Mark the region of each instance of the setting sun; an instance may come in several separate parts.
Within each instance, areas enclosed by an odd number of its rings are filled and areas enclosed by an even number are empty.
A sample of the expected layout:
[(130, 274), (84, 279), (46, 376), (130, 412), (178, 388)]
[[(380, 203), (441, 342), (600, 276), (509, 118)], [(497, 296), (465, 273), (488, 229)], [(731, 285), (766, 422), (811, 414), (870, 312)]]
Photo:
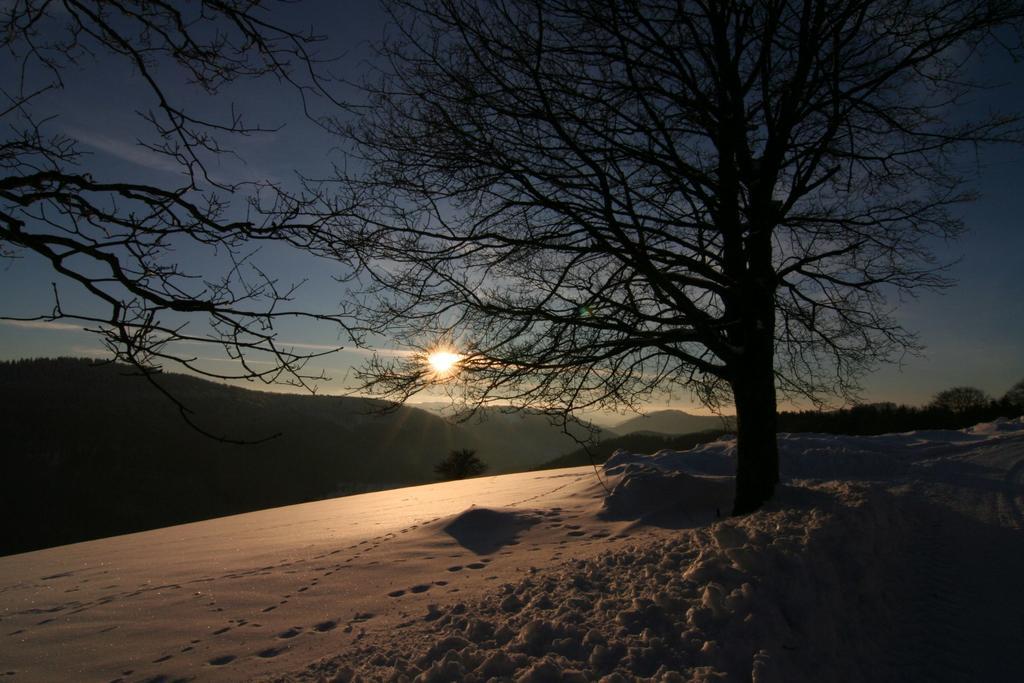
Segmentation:
[(453, 374), (462, 356), (447, 350), (438, 350), (430, 353), (427, 357), (427, 361), (430, 367), (437, 376), (447, 376)]

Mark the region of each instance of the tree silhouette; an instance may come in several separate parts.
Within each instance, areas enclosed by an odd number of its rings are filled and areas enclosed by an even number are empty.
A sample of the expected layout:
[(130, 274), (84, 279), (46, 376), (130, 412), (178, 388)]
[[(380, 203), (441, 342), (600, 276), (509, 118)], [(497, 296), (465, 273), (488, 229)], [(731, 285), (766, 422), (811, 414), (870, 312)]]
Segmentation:
[(441, 478), (447, 480), (457, 480), (480, 475), (486, 471), (487, 465), (480, 460), (472, 449), (460, 449), (450, 451), (449, 455), (435, 466), (435, 473)]
[(931, 405), (936, 408), (956, 413), (963, 413), (984, 409), (991, 401), (990, 397), (983, 391), (974, 387), (966, 386), (959, 386), (941, 391), (933, 398)]
[[(580, 0), (397, 0), (390, 5), (401, 28), (382, 48), (385, 66), (368, 87), (373, 105), (349, 133), (366, 170), (338, 178), (347, 191), (330, 232), (318, 235), (318, 249), (351, 263), (367, 286), (348, 310), (366, 333), (386, 333), (414, 346), (436, 339), (458, 339), (463, 357), (453, 389), (470, 405), (506, 401), (567, 416), (577, 409), (637, 403), (682, 386), (710, 405), (733, 402), (738, 416), (737, 514), (753, 510), (772, 495), (778, 476), (776, 393), (799, 397), (854, 393), (858, 376), (874, 364), (918, 347), (890, 314), (890, 294), (948, 285), (927, 247), (935, 237), (955, 237), (963, 226), (951, 209), (971, 197), (954, 171), (957, 151), (983, 142), (1019, 140), (1013, 115), (968, 119), (953, 107), (979, 85), (967, 75), (968, 56), (998, 41), (1020, 48), (1021, 11), (1016, 2), (899, 0), (593, 3)], [(365, 387), (402, 400), (437, 381), (416, 360), (380, 358), (364, 367)]]
[(1019, 409), (1024, 410), (1024, 378), (1010, 388), (1003, 397), (1003, 401)]
[[(7, 5), (0, 17), (0, 37), (5, 77), (0, 115), (5, 130), (0, 142), (0, 257), (32, 252), (88, 295), (89, 302), (70, 309), (55, 283), (52, 305), (16, 319), (47, 322), (69, 320), (101, 335), (112, 358), (130, 363), (150, 375), (168, 360), (207, 376), (305, 385), (321, 375), (304, 372), (305, 361), (324, 352), (308, 353), (279, 343), (274, 325), (284, 319), (316, 319), (338, 324), (336, 317), (290, 309), (294, 287), (280, 284), (247, 260), (254, 240), (277, 239), (299, 206), (276, 207), (272, 219), (238, 196), (278, 193), (270, 181), (241, 184), (209, 171), (233, 152), (235, 140), (269, 131), (233, 108), (227, 116), (213, 116), (210, 104), (238, 81), (267, 77), (291, 86), (297, 99), (330, 98), (310, 50), (320, 37), (272, 23), (268, 1), (174, 3), (28, 0)], [(142, 140), (117, 140), (179, 176), (160, 186), (140, 182), (137, 176), (111, 177), (112, 170), (96, 166), (81, 141), (53, 120), (76, 105), (65, 90), (69, 79), (104, 79), (111, 63), (129, 64), (138, 76), (125, 103), (112, 99), (109, 107), (129, 110), (137, 100), (146, 104), (139, 114), (148, 133)], [(232, 371), (217, 372), (196, 356), (194, 343), (218, 344), (238, 363)], [(205, 273), (196, 263), (216, 259), (224, 273)]]

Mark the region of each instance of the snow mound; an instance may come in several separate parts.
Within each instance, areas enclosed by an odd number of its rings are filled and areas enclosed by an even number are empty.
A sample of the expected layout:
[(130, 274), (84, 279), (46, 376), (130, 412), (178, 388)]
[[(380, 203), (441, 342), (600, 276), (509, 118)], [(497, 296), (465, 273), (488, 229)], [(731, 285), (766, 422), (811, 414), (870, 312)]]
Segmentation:
[(613, 469), (620, 478), (604, 501), (602, 516), (611, 519), (634, 519), (660, 513), (690, 513), (715, 515), (717, 511), (727, 510), (734, 493), (732, 478), (708, 478), (694, 476), (683, 471), (667, 471), (641, 463), (631, 462)]
[(489, 555), (506, 546), (515, 542), (520, 534), (541, 520), (536, 512), (510, 509), (493, 509), (474, 506), (440, 524), (441, 529), (462, 546), (479, 555)]
[(724, 437), (718, 441), (698, 446), (688, 451), (680, 452), (668, 450), (659, 451), (652, 455), (635, 454), (621, 449), (614, 452), (604, 465), (605, 474), (611, 476), (625, 472), (626, 465), (635, 464), (656, 468), (660, 470), (686, 472), (690, 474), (728, 476), (735, 473), (735, 438)]
[[(778, 437), (781, 476), (791, 479), (886, 478), (906, 473), (914, 463), (927, 459), (955, 456), (997, 440), (1024, 435), (1024, 416), (1012, 419), (1002, 418), (961, 430), (924, 430), (874, 436), (853, 436), (807, 433), (780, 433)], [(625, 473), (627, 465), (641, 466), (665, 473), (681, 472), (696, 475), (730, 475), (735, 472), (736, 438), (730, 435), (683, 452), (662, 450), (652, 455), (636, 454), (621, 450), (615, 452), (603, 466), (608, 476)]]
[[(843, 671), (850, 680), (871, 680), (872, 669), (889, 648), (891, 614), (878, 575), (882, 558), (902, 541), (903, 529), (883, 494), (849, 485), (785, 489), (786, 506), (688, 531), (671, 540), (622, 547), (589, 560), (575, 560), (555, 568), (537, 571), (494, 589), (478, 601), (432, 609), (427, 616), (434, 633), (414, 648), (408, 642), (373, 646), (347, 654), (324, 667), (339, 681), (369, 680), (458, 681), (600, 681), (827, 680), (830, 672)], [(861, 530), (851, 539), (848, 529)]]
[[(1017, 474), (1024, 465), (1024, 420), (1000, 420), (957, 431), (922, 431), (866, 437), (796, 434), (779, 434), (780, 456), (789, 480), (779, 485), (774, 500), (754, 514), (690, 528), (670, 526), (671, 534), (639, 542), (618, 534), (606, 552), (554, 566), (532, 567), (478, 598), (447, 605), (433, 605), (398, 638), (357, 646), (317, 668), (337, 681), (488, 682), (597, 681), (601, 683), (746, 680), (755, 683), (842, 680), (937, 680), (973, 653), (988, 648), (990, 621), (1007, 634), (1000, 643), (1015, 643), (1017, 619), (992, 620), (990, 598), (999, 590), (1000, 605), (1019, 574), (1019, 537), (1024, 481)], [(709, 474), (733, 472), (736, 438), (726, 438), (685, 452), (662, 451), (649, 456), (617, 451), (603, 467), (613, 486), (603, 513), (642, 516), (674, 499), (685, 510), (711, 504), (727, 479)], [(914, 474), (934, 474), (934, 464), (958, 465), (953, 471), (960, 481), (969, 472), (978, 508), (998, 523), (986, 532), (957, 507), (945, 507), (963, 498), (942, 479), (875, 482), (869, 477), (919, 468)], [(993, 576), (1005, 577), (975, 610), (971, 588)], [(990, 672), (999, 669), (982, 662), (954, 670), (956, 680), (1003, 680), (997, 676), (957, 676), (968, 669)], [(992, 574), (988, 550), (1005, 545), (997, 559), (1003, 574)], [(850, 471), (865, 480), (814, 481)], [(964, 565), (949, 561), (951, 538), (956, 552), (973, 559)], [(971, 578), (960, 583), (957, 573), (966, 566)], [(960, 622), (969, 607), (974, 621)]]
[(980, 423), (964, 431), (974, 435), (991, 435), (1012, 433), (1024, 431), (1024, 416), (1012, 419), (1004, 418), (1000, 418), (988, 423)]

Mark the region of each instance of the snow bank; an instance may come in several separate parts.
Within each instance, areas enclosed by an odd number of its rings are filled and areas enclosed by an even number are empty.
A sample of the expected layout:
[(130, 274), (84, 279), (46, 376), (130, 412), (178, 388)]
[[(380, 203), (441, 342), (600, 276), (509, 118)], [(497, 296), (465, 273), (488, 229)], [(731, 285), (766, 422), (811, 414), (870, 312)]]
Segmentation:
[(430, 608), (423, 619), (431, 624), (429, 635), (417, 649), (407, 643), (369, 646), (317, 667), (318, 676), (328, 672), (330, 680), (488, 681), (493, 678), (522, 682), (655, 680), (670, 681), (752, 680), (758, 683), (792, 680), (827, 680), (835, 671), (844, 671), (850, 680), (868, 679), (890, 636), (881, 574), (882, 562), (901, 541), (902, 527), (883, 494), (851, 485), (834, 484), (809, 488), (786, 488), (781, 495), (785, 508), (778, 504), (758, 514), (683, 532), (673, 540), (623, 547), (586, 561), (573, 561), (546, 571), (535, 570), (514, 583), (504, 584), (478, 601)]
[(992, 422), (986, 423), (980, 423), (963, 431), (972, 435), (985, 435), (1006, 434), (1024, 431), (1024, 416), (1013, 419), (998, 418)]
[(734, 494), (734, 480), (730, 477), (697, 477), (682, 471), (665, 470), (639, 463), (629, 463), (613, 468), (615, 483), (603, 504), (602, 516), (609, 519), (633, 519), (648, 518), (659, 513), (674, 514), (704, 514), (729, 509)]
[[(848, 436), (808, 433), (782, 433), (778, 435), (781, 475), (790, 479), (887, 478), (906, 473), (912, 464), (923, 459), (956, 455), (977, 447), (1024, 431), (1024, 416), (1013, 419), (1002, 418), (961, 430), (927, 430), (875, 436)], [(660, 451), (652, 455), (635, 454), (620, 450), (613, 454), (603, 466), (608, 476), (624, 473), (625, 466), (641, 466), (664, 472), (681, 472), (699, 475), (732, 475), (735, 471), (736, 436), (725, 436), (717, 441), (701, 445), (684, 452)]]
[[(524, 683), (551, 681), (677, 681), (750, 680), (756, 683), (817, 680), (874, 680), (888, 666), (906, 616), (893, 598), (913, 573), (905, 550), (916, 533), (894, 493), (876, 483), (851, 479), (889, 476), (907, 471), (916, 463), (957, 456), (1024, 431), (1024, 419), (1001, 420), (958, 431), (933, 431), (865, 437), (781, 433), (779, 443), (784, 476), (802, 481), (782, 484), (773, 502), (755, 514), (676, 532), (667, 540), (630, 544), (628, 540), (597, 556), (531, 572), (488, 593), (481, 599), (427, 609), (421, 638), (373, 643), (315, 667), (316, 674), (338, 681), (376, 680), (428, 682), (509, 680)], [(664, 451), (648, 456), (618, 451), (603, 467), (612, 485), (602, 515), (637, 518), (655, 512), (706, 511), (732, 496), (726, 475), (733, 473), (736, 439), (727, 437), (683, 453)], [(849, 481), (814, 482), (809, 480), (841, 477)]]

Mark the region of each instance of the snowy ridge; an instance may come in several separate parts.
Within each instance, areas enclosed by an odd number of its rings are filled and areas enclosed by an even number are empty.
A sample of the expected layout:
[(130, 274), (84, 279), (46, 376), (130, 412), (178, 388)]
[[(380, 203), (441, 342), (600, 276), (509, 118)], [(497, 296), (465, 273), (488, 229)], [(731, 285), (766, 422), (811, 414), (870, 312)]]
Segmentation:
[[(561, 681), (680, 681), (751, 680), (760, 683), (799, 680), (831, 680), (836, 669), (848, 672), (847, 680), (869, 680), (891, 634), (877, 561), (901, 543), (905, 533), (886, 496), (851, 485), (830, 485), (808, 489), (787, 489), (773, 508), (751, 516), (681, 533), (676, 539), (618, 549), (589, 560), (576, 561), (505, 584), (475, 604), (433, 608), (427, 615), (436, 625), (411, 655), (408, 643), (367, 647), (317, 666), (299, 679), (330, 673), (334, 680), (488, 681), (494, 678), (524, 682)], [(853, 527), (861, 531), (852, 539), (844, 532)]]
[[(1013, 419), (1002, 418), (961, 430), (930, 430), (872, 436), (849, 436), (809, 433), (782, 433), (778, 435), (781, 475), (786, 478), (804, 478), (823, 479), (834, 478), (887, 477), (905, 473), (912, 464), (923, 460), (957, 455), (971, 449), (1024, 433), (1024, 416)], [(736, 440), (734, 436), (725, 436), (718, 440), (684, 452), (660, 451), (652, 455), (635, 454), (620, 450), (613, 454), (603, 466), (607, 475), (623, 474), (626, 465), (635, 464), (662, 470), (727, 476), (735, 472)]]
[[(1024, 565), (1020, 531), (978, 521), (932, 501), (949, 482), (897, 477), (904, 474), (945, 475), (958, 482), (992, 456), (1002, 458), (991, 487), (1008, 486), (1010, 498), (1021, 493), (1014, 473), (1024, 467), (1024, 419), (1001, 420), (958, 431), (934, 431), (866, 437), (781, 433), (779, 441), (784, 470), (793, 483), (783, 484), (772, 503), (756, 514), (677, 531), (671, 538), (619, 546), (594, 557), (543, 569), (491, 591), (478, 601), (430, 607), (417, 638), (372, 643), (311, 667), (300, 679), (329, 674), (328, 680), (505, 681), (740, 681), (779, 683), (784, 681), (1013, 680), (1020, 669), (1003, 666), (1024, 636), (1024, 621), (991, 616), (993, 604), (1024, 604), (1019, 578)], [(719, 475), (732, 469), (736, 439), (728, 438), (681, 453), (664, 451), (650, 456), (618, 451), (603, 468), (614, 485), (601, 514), (620, 517), (670, 509), (692, 513), (715, 505), (728, 491), (729, 481)], [(998, 581), (989, 586), (978, 580), (981, 572)], [(812, 482), (808, 480), (843, 477), (848, 481)], [(985, 506), (1006, 504), (987, 495)], [(885, 486), (867, 479), (888, 478)]]
[(29, 681), (87, 680), (137, 682), (156, 680), (521, 681), (841, 681), (1018, 682), (1024, 629), (1024, 418), (956, 430), (865, 437), (783, 434), (779, 438), (786, 477), (770, 505), (746, 517), (721, 519), (731, 503), (735, 441), (729, 438), (682, 453), (616, 454), (598, 480), (589, 466), (480, 478), (320, 501), (0, 558), (0, 670)]

